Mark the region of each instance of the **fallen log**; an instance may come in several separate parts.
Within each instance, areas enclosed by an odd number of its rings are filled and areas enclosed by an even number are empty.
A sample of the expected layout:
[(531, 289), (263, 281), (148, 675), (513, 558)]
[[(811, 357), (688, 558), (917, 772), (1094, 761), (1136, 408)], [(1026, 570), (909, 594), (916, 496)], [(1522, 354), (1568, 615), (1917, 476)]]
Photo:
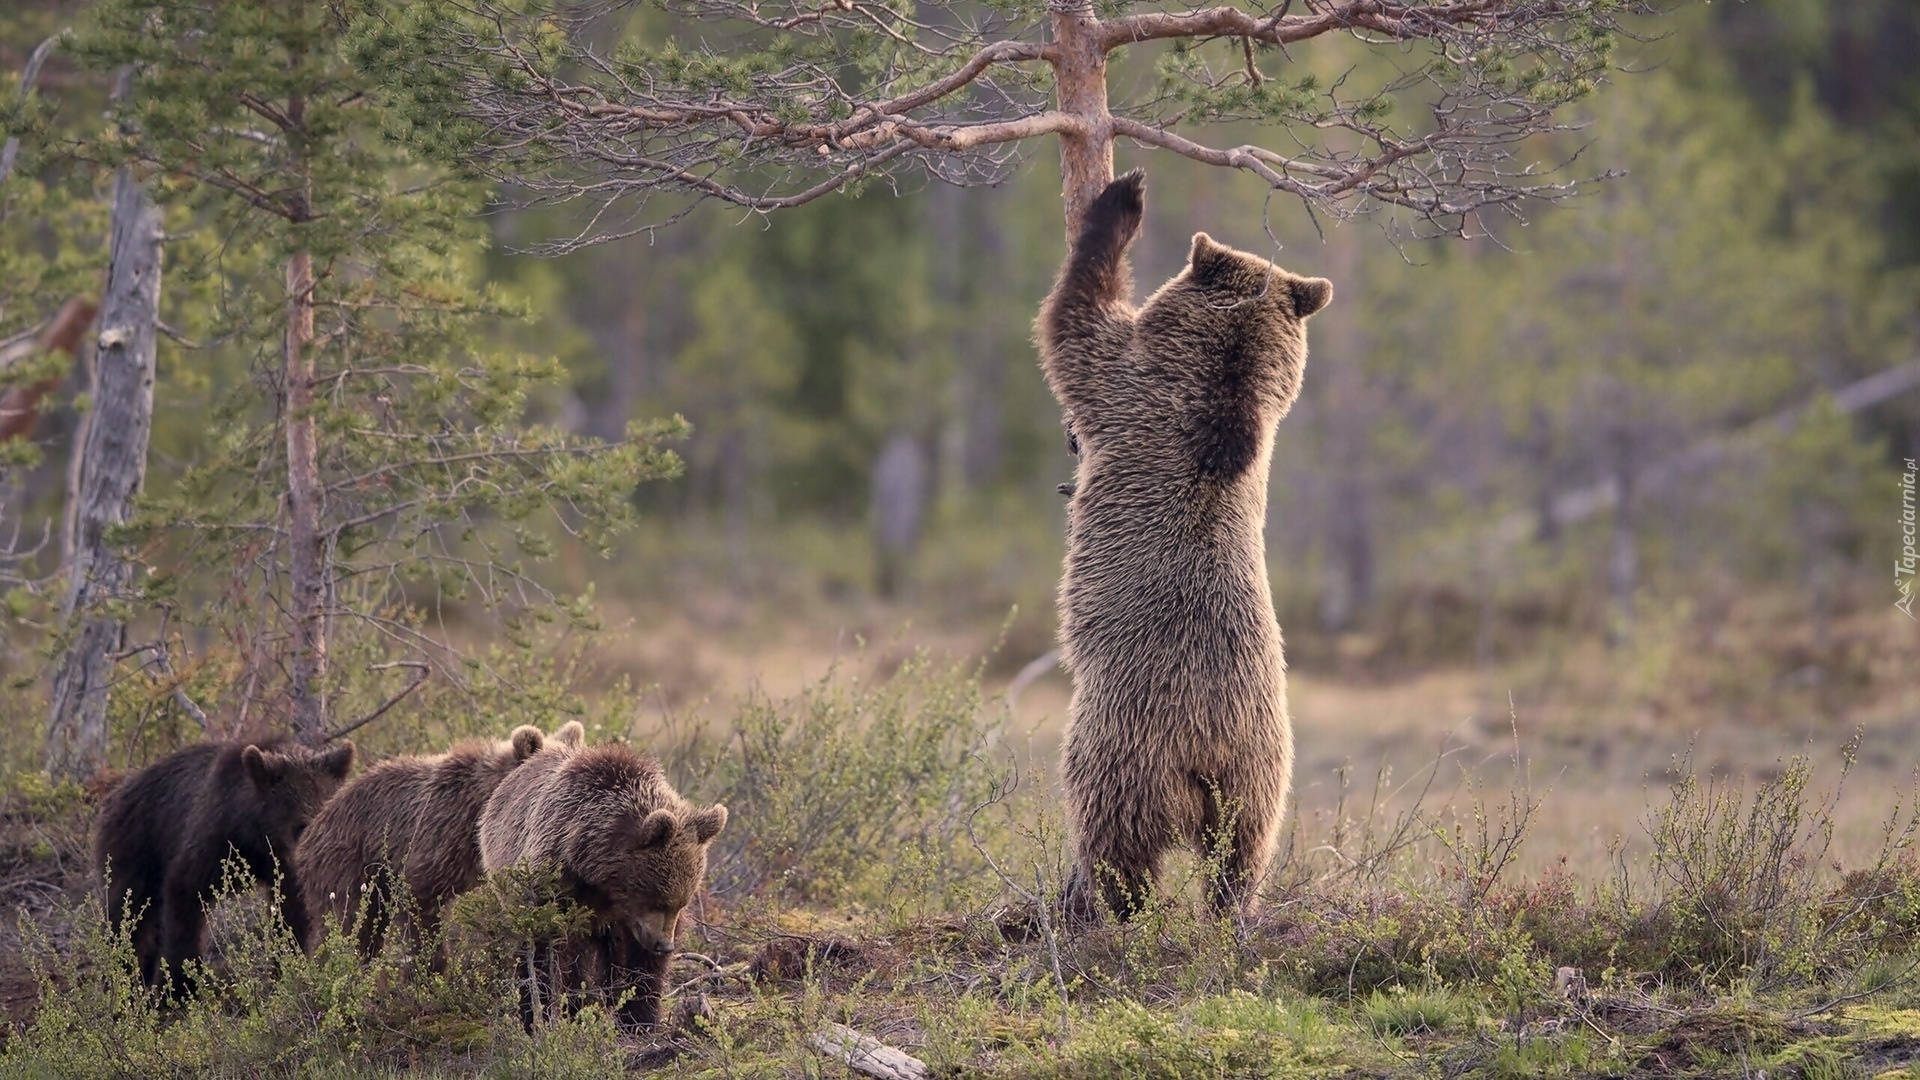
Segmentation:
[(926, 1064), (913, 1056), (840, 1024), (829, 1024), (825, 1029), (808, 1037), (808, 1044), (815, 1051), (844, 1063), (856, 1073), (881, 1080), (925, 1080), (930, 1074)]

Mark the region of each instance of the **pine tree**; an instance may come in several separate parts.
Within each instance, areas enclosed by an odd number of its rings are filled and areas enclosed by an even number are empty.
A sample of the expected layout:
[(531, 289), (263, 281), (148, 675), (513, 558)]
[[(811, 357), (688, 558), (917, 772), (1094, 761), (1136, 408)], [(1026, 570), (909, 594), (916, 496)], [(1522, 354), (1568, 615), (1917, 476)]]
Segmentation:
[(526, 422), (531, 403), (559, 373), (554, 362), (489, 348), (489, 324), (517, 313), (507, 298), (474, 285), (482, 188), (428, 167), (381, 134), (370, 78), (344, 61), (338, 8), (327, 5), (194, 4), (176, 0), (105, 0), (75, 43), (80, 55), (102, 71), (134, 66), (140, 75), (113, 117), (118, 130), (79, 149), (105, 165), (128, 165), (155, 179), (161, 200), (182, 208), (216, 245), (198, 264), (213, 288), (203, 360), (246, 372), (220, 393), (199, 458), (157, 491), (121, 537), (147, 564), (140, 599), (223, 637), (235, 659), (222, 680), (242, 723), (282, 722), (308, 742), (337, 736), (356, 722), (335, 720), (340, 696), (379, 697), (335, 658), (350, 654), (376, 669), (411, 668), (410, 688), (435, 669), (458, 681), (468, 669), (446, 622), (463, 603), (499, 607), (509, 619), (586, 613), (549, 592), (527, 573), (526, 560), (551, 555), (556, 525), (597, 548), (630, 519), (634, 484), (674, 473), (678, 461), (658, 444), (678, 423), (635, 424), (617, 441), (588, 441)]

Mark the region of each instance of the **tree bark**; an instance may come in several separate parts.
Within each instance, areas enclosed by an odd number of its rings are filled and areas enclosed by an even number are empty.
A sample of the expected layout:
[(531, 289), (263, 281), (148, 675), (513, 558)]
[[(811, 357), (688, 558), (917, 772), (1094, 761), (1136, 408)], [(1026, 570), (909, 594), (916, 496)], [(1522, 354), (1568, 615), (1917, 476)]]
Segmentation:
[(104, 605), (129, 591), (134, 567), (107, 543), (106, 530), (125, 521), (143, 481), (152, 417), (163, 233), (160, 214), (131, 170), (123, 167), (116, 176), (108, 279), (94, 370), (93, 411), (84, 442), (75, 452), (81, 456), (69, 591), (63, 609), (64, 621), (75, 633), (55, 672), (45, 758), (46, 770), (57, 778), (88, 779), (105, 763), (108, 692), (115, 657), (124, 646), (125, 622)]
[[(317, 745), (327, 738), (324, 692), (328, 658), (327, 563), (321, 526), (323, 492), (318, 463), (316, 420), (314, 413), (315, 360), (314, 275), (311, 253), (302, 249), (294, 251), (286, 266), (287, 320), (283, 352), (288, 484), (288, 530), (290, 550), (290, 605), (294, 634), (289, 694), (293, 732), (303, 742)], [(298, 226), (311, 218), (311, 172), (301, 147), (297, 170), (302, 186), (289, 218)], [(289, 139), (297, 143), (303, 137), (304, 99), (294, 94), (287, 109)]]
[(321, 496), (313, 390), (315, 377), (313, 292), (314, 282), (310, 252), (296, 251), (287, 263), (288, 320), (284, 346), (291, 592), (291, 611), (294, 621), (294, 648), (290, 694), (294, 733), (304, 741), (320, 741), (325, 730), (324, 687), (327, 653), (325, 560), (321, 532)]
[(1050, 15), (1055, 51), (1052, 61), (1055, 78), (1058, 110), (1077, 121), (1074, 126), (1060, 132), (1063, 191), (1067, 238), (1070, 243), (1078, 231), (1085, 210), (1113, 178), (1113, 134), (1107, 94), (1105, 29), (1095, 15), (1092, 2), (1055, 6)]

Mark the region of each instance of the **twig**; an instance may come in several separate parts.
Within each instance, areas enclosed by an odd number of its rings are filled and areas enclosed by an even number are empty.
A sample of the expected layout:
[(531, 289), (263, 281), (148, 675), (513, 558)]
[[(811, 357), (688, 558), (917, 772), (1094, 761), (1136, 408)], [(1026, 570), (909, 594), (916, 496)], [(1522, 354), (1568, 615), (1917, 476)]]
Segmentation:
[(204, 734), (211, 731), (210, 722), (206, 713), (187, 694), (183, 684), (171, 667), (168, 652), (164, 643), (156, 643), (155, 664), (161, 675), (173, 682), (172, 698), (176, 704), (194, 720)]
[(710, 983), (716, 983), (736, 979), (745, 982), (750, 980), (749, 965), (743, 962), (703, 972), (675, 985), (671, 993), (673, 997), (678, 997), (688, 990)]
[(168, 650), (164, 638), (108, 654), (108, 660), (119, 661), (143, 653), (153, 653), (154, 657), (150, 664), (163, 677), (173, 683), (171, 695), (175, 703), (197, 723), (204, 734), (211, 731), (209, 718), (202, 708), (197, 705), (186, 692), (183, 684), (171, 666)]
[(389, 663), (370, 665), (368, 671), (390, 670), (396, 668), (406, 668), (414, 671), (414, 676), (408, 684), (368, 714), (327, 734), (323, 741), (333, 741), (353, 732), (379, 718), (424, 683), (430, 676), (431, 668), (427, 663), (419, 661), (397, 661)]
[(981, 811), (1002, 802), (1018, 789), (1020, 774), (1015, 760), (1010, 781), (1005, 786), (996, 782), (989, 792), (987, 799), (969, 812), (965, 821), (965, 828), (969, 842), (994, 874), (1017, 895), (1032, 906), (1041, 925), (1042, 936), (1048, 948), (1052, 970), (1060, 996), (1062, 1034), (1071, 1034), (1072, 1023), (1068, 985), (1064, 975), (1056, 928), (1051, 907), (1047, 899), (1042, 869), (1037, 863), (1034, 868), (1035, 884), (1031, 891), (1007, 874), (979, 840), (973, 824)]

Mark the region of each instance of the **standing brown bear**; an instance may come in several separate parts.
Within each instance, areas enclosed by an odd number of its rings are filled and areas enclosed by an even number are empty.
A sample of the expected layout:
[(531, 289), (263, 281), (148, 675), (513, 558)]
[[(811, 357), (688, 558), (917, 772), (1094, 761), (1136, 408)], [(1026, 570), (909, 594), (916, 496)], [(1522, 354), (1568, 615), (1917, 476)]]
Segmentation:
[[(311, 952), (329, 927), (357, 933), (358, 948), (365, 957), (378, 953), (394, 911), (387, 887), (403, 881), (410, 895), (401, 906), (421, 932), (432, 932), (446, 903), (479, 882), (482, 871), (477, 833), (480, 816), (495, 788), (515, 768), (542, 749), (548, 740), (537, 727), (522, 725), (505, 740), (469, 740), (440, 755), (399, 757), (380, 763), (343, 788), (314, 819), (293, 857), (312, 926), (301, 944)], [(585, 734), (579, 721), (570, 721), (554, 734), (554, 743), (577, 748)]]
[(105, 879), (107, 912), (116, 927), (135, 919), (130, 932), (145, 983), (183, 990), (187, 984), (184, 963), (202, 956), (206, 905), (220, 879), (222, 862), (236, 852), (258, 883), (272, 887), (287, 925), (303, 940), (311, 930), (291, 856), (303, 831), (344, 779), (355, 756), (350, 743), (323, 752), (304, 748), (281, 736), (262, 740), (203, 744), (183, 749), (125, 779), (106, 799), (96, 827), (95, 860)]
[(680, 918), (703, 883), (709, 843), (723, 830), (729, 815), (723, 804), (701, 809), (689, 803), (667, 782), (658, 763), (625, 747), (613, 745), (571, 752), (542, 751), (503, 779), (486, 806), (479, 833), (483, 864), (489, 873), (516, 866), (558, 869), (564, 894), (592, 913), (593, 922), (584, 937), (564, 943), (557, 951), (566, 984), (610, 1001), (628, 987), (635, 992), (619, 1013), (624, 1022), (651, 1024), (658, 1020), (666, 973), (676, 944)]
[(1109, 185), (1091, 206), (1036, 325), (1044, 372), (1081, 451), (1068, 509), (1067, 551), (1059, 598), (1063, 663), (1075, 681), (1064, 745), (1063, 781), (1077, 838), (1077, 864), (1067, 893), (1077, 913), (1092, 915), (1095, 884), (1114, 912), (1129, 915), (1156, 879), (1163, 852), (1181, 844), (1221, 858), (1210, 892), (1216, 909), (1251, 908), (1271, 857), (1289, 788), (1293, 754), (1281, 636), (1272, 604), (1263, 545), (1267, 487), (1274, 432), (1299, 392), (1306, 353), (1305, 321), (1331, 300), (1330, 282), (1296, 275), (1196, 233), (1186, 268), (1136, 309), (1125, 256), (1144, 218), (1144, 179), (1137, 169)]

